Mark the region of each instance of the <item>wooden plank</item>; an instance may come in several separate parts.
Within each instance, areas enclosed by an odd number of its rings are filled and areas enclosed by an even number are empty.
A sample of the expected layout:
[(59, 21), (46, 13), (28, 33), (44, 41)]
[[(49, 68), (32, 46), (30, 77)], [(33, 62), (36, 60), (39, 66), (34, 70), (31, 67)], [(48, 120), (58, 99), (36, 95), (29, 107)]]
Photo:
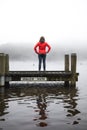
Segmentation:
[[(9, 78), (13, 81), (20, 81), (21, 79), (21, 77), (46, 77), (48, 81), (71, 81), (73, 76), (71, 72), (59, 71), (39, 71), (41, 72), (37, 71), (9, 71), (9, 73), (5, 76), (7, 77), (11, 77)], [(76, 73), (75, 80), (78, 80), (78, 73)]]
[(31, 77), (35, 77), (40, 76), (40, 77), (47, 76), (55, 76), (53, 77), (60, 76), (67, 76), (73, 74), (71, 72), (57, 71), (48, 71), (44, 72), (32, 71), (9, 71), (8, 75), (6, 76), (24, 76), (29, 77), (27, 76)]

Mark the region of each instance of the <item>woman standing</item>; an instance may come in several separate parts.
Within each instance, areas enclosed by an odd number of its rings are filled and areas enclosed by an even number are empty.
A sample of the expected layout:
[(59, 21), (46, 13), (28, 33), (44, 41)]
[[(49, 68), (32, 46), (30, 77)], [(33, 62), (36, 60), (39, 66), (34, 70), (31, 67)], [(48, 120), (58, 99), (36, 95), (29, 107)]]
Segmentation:
[(38, 65), (39, 72), (41, 69), (41, 64), (43, 60), (43, 69), (45, 72), (46, 68), (46, 54), (49, 53), (50, 49), (51, 49), (50, 45), (46, 42), (45, 43), (45, 39), (42, 35), (42, 38), (41, 36), (39, 42), (35, 45), (34, 49), (35, 51), (38, 55), (39, 63), (39, 67)]

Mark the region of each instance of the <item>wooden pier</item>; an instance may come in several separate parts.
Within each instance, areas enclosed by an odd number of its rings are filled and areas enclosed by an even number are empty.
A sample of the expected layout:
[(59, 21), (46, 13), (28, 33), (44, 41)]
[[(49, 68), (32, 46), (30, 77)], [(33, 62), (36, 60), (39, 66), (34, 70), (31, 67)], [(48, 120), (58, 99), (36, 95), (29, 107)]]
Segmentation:
[(70, 84), (72, 85), (70, 86), (76, 86), (76, 81), (78, 81), (78, 77), (79, 73), (76, 72), (77, 57), (76, 53), (72, 53), (71, 56), (71, 66), (70, 68), (69, 56), (67, 53), (65, 56), (65, 67), (64, 71), (9, 71), (9, 56), (8, 54), (0, 53), (0, 86), (6, 86), (4, 85), (9, 84), (10, 81), (20, 81), (29, 80), (27, 81), (35, 80), (33, 81), (37, 80), (52, 81), (64, 81), (64, 85), (66, 86)]

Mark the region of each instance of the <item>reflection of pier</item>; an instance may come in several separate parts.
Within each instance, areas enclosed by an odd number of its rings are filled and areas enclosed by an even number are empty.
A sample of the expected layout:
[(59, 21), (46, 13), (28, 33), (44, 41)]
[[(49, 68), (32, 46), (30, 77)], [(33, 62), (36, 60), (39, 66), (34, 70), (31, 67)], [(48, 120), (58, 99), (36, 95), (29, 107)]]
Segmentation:
[(9, 81), (20, 81), (24, 79), (28, 79), (29, 78), (31, 80), (38, 80), (38, 79), (42, 80), (44, 79), (46, 81), (64, 81), (65, 83), (65, 85), (69, 85), (70, 82), (72, 86), (75, 86), (76, 82), (77, 80), (78, 82), (78, 73), (76, 73), (76, 67), (77, 57), (75, 53), (72, 53), (71, 56), (71, 70), (69, 70), (69, 55), (65, 55), (65, 70), (63, 71), (9, 71), (9, 55), (7, 54), (1, 53), (0, 56), (0, 86), (4, 86), (7, 82), (9, 85)]
[[(37, 125), (43, 127), (48, 125), (49, 123), (49, 121), (48, 121), (50, 117), (55, 116), (52, 118), (52, 122), (54, 122), (54, 120), (53, 120), (57, 114), (57, 120), (61, 121), (61, 119), (65, 119), (65, 122), (67, 122), (67, 124), (77, 124), (80, 122), (81, 118), (78, 101), (79, 100), (79, 96), (78, 89), (75, 87), (65, 87), (61, 85), (63, 84), (59, 84), (56, 86), (52, 86), (51, 84), (51, 87), (47, 86), (45, 87), (41, 87), (37, 85), (35, 85), (32, 87), (28, 87), (27, 85), (23, 86), (16, 84), (19, 86), (15, 86), (15, 84), (12, 84), (12, 87), (6, 89), (3, 87), (0, 88), (0, 97), (1, 109), (0, 111), (2, 116), (9, 113), (6, 113), (14, 110), (12, 109), (9, 110), (9, 101), (15, 101), (17, 102), (19, 106), (23, 104), (22, 108), (23, 106), (25, 109), (25, 106), (30, 109), (34, 109), (35, 115), (33, 115), (33, 119)], [(17, 112), (18, 115), (18, 107), (16, 106), (14, 106)], [(6, 91), (1, 91), (2, 89), (2, 88)], [(6, 110), (7, 106), (8, 107), (7, 111)], [(28, 113), (29, 115), (29, 111), (28, 109)], [(24, 116), (23, 121), (25, 117), (26, 116)], [(50, 114), (55, 113), (52, 115)], [(0, 118), (3, 119), (5, 118)], [(4, 100), (5, 99), (7, 100)], [(19, 108), (20, 110), (20, 107)], [(23, 110), (24, 112), (24, 109)], [(21, 111), (20, 112), (21, 114)]]

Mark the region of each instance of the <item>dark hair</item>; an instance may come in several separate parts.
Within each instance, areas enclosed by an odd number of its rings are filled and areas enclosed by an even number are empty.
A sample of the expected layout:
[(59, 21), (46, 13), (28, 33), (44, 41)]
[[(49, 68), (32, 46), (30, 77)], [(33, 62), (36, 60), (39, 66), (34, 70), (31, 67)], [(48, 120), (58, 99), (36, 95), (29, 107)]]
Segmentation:
[(45, 38), (42, 36), (41, 35), (39, 42), (44, 43), (45, 42)]

